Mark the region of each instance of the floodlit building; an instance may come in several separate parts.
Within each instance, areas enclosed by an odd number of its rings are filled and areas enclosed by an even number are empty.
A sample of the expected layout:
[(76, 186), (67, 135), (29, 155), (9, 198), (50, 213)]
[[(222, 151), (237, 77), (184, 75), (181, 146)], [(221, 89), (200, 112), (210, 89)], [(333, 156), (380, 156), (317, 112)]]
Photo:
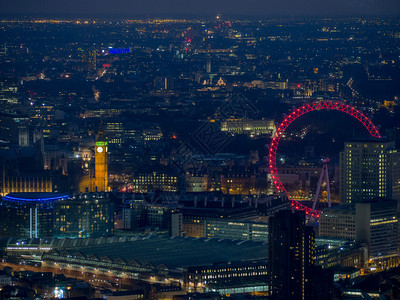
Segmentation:
[(228, 133), (233, 135), (244, 134), (248, 135), (252, 137), (260, 135), (273, 135), (276, 129), (274, 120), (262, 120), (240, 119), (228, 119), (221, 123), (221, 131)]
[(26, 173), (19, 176), (6, 176), (3, 171), (3, 176), (0, 177), (0, 183), (1, 181), (0, 190), (0, 195), (6, 195), (10, 193), (49, 193), (53, 192), (53, 182), (51, 176), (48, 174), (38, 174), (40, 173), (32, 174)]
[[(108, 178), (109, 180), (108, 167), (108, 142), (105, 140), (102, 132), (99, 132), (99, 135), (95, 143), (94, 166), (94, 177), (93, 172), (89, 172), (89, 174), (82, 177), (79, 182), (79, 190), (81, 193), (96, 192), (103, 192), (109, 190), (109, 185)], [(89, 163), (91, 159), (88, 154), (88, 156), (83, 158), (83, 162), (85, 163), (84, 168), (89, 167)]]

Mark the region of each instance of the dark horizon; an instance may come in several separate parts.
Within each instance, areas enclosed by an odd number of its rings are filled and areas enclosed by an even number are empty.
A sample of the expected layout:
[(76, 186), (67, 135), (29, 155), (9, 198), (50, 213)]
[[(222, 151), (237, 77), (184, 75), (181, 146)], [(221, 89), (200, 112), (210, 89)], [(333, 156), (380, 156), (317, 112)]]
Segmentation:
[(215, 1), (207, 0), (200, 2), (175, 0), (167, 2), (156, 0), (151, 0), (144, 2), (122, 0), (112, 1), (97, 1), (91, 0), (81, 1), (73, 0), (66, 2), (58, 0), (52, 1), (43, 0), (36, 2), (25, 0), (18, 0), (11, 2), (0, 2), (0, 10), (2, 15), (36, 16), (40, 15), (47, 16), (57, 15), (64, 16), (76, 15), (83, 16), (100, 17), (117, 16), (121, 17), (132, 16), (145, 16), (149, 15), (160, 16), (208, 16), (220, 13), (224, 15), (234, 16), (273, 17), (371, 17), (387, 16), (400, 17), (400, 2), (396, 0), (386, 0), (382, 1), (374, 0), (367, 1), (355, 0), (346, 1), (342, 0), (337, 1), (329, 0), (324, 2), (313, 0), (300, 1), (290, 0), (285, 0), (278, 3), (274, 2), (250, 0), (245, 2), (237, 0), (221, 0)]
[(308, 20), (325, 20), (356, 19), (374, 20), (377, 19), (396, 20), (400, 18), (400, 15), (395, 14), (389, 15), (368, 15), (364, 14), (354, 15), (290, 15), (281, 15), (277, 14), (273, 15), (260, 15), (230, 14), (183, 14), (138, 14), (134, 15), (128, 14), (91, 14), (81, 13), (83, 14), (73, 13), (64, 14), (62, 13), (37, 13), (33, 14), (19, 13), (0, 13), (0, 19), (5, 20), (18, 20), (33, 21), (36, 19), (55, 19), (78, 20), (87, 19), (107, 21), (118, 22), (122, 22), (130, 20), (173, 19), (185, 19), (189, 21), (209, 21), (215, 19), (216, 15), (221, 15), (223, 20), (242, 21), (246, 20), (251, 21), (278, 20), (285, 22)]

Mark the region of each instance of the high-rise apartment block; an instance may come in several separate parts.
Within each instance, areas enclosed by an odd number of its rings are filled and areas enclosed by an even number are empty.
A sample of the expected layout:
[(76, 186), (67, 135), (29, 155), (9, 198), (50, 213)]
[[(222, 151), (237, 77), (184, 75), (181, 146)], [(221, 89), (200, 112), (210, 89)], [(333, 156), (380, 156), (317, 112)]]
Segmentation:
[(310, 299), (311, 293), (311, 274), (315, 247), (314, 234), (313, 228), (305, 225), (305, 212), (279, 211), (275, 216), (270, 219), (269, 224), (269, 263), (270, 289), (273, 299)]

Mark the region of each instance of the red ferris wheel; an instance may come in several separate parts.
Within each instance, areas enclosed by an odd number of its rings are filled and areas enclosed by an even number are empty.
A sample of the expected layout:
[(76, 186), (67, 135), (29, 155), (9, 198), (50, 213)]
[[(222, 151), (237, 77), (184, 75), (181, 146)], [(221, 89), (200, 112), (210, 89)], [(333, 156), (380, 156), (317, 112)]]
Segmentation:
[(339, 101), (324, 100), (306, 104), (294, 110), (288, 115), (285, 118), (277, 128), (275, 133), (273, 136), (272, 141), (269, 147), (269, 153), (268, 160), (270, 173), (273, 182), (278, 192), (286, 194), (292, 205), (295, 209), (305, 211), (306, 214), (311, 217), (318, 218), (321, 212), (303, 205), (292, 198), (283, 185), (279, 178), (278, 171), (277, 173), (276, 159), (277, 151), (280, 139), (289, 125), (299, 117), (309, 112), (321, 110), (332, 110), (344, 112), (358, 120), (368, 131), (371, 136), (377, 138), (381, 138), (378, 129), (366, 115), (354, 107)]

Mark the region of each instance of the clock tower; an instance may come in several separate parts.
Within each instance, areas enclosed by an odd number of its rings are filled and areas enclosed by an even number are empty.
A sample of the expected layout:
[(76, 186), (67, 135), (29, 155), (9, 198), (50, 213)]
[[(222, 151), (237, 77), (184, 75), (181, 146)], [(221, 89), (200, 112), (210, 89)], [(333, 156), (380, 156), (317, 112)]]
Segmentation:
[(108, 143), (104, 140), (103, 133), (99, 131), (99, 136), (95, 144), (95, 177), (94, 184), (95, 189), (99, 192), (108, 190)]

